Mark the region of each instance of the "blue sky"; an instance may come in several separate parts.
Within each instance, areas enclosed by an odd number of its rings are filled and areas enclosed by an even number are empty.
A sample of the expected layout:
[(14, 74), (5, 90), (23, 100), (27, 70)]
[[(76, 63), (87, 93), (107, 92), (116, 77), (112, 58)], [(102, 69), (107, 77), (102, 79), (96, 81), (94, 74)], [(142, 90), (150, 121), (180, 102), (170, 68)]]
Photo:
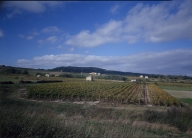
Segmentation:
[(156, 2), (130, 2), (126, 1), (122, 2), (113, 1), (97, 2), (65, 2), (59, 1), (55, 2), (41, 1), (33, 1), (21, 2), (17, 1), (7, 2), (3, 2), (0, 9), (0, 64), (22, 67), (39, 68), (49, 69), (60, 66), (65, 66), (98, 67), (113, 70), (144, 73), (166, 74), (179, 75), (192, 75), (192, 11), (191, 9), (192, 1), (188, 0), (181, 1), (177, 0), (172, 1)]

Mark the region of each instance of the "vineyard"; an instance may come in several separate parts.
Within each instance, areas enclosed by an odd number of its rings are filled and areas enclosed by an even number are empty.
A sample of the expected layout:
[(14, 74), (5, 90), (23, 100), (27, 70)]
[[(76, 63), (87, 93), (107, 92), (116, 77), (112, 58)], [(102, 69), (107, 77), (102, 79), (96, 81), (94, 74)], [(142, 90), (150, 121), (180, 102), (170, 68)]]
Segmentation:
[(166, 106), (170, 106), (174, 105), (177, 106), (181, 106), (181, 102), (177, 99), (173, 97), (163, 90), (156, 85), (152, 84), (142, 84), (128, 83), (106, 82), (94, 82), (77, 81), (73, 82), (68, 82), (49, 84), (43, 84), (27, 86), (27, 96), (28, 98), (39, 99), (46, 99), (44, 100), (60, 99), (64, 101), (68, 100), (73, 101), (95, 101), (97, 100), (101, 102), (119, 103), (122, 104), (137, 104), (141, 105), (145, 104), (146, 105), (150, 104), (153, 105)]

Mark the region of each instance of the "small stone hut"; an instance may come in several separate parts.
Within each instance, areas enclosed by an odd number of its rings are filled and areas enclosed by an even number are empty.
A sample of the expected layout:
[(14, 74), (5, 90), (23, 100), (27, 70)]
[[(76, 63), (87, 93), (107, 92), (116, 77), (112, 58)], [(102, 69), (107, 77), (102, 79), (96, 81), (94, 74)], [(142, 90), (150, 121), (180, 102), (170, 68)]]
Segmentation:
[(88, 75), (90, 76), (86, 77), (86, 80), (89, 81), (93, 81), (93, 76), (92, 75)]

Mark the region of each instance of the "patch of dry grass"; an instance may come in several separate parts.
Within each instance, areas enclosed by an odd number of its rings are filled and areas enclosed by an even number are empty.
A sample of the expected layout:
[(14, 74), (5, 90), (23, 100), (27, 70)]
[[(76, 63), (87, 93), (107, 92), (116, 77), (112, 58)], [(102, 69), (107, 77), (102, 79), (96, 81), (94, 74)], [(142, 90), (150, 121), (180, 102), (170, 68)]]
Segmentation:
[(167, 124), (154, 123), (150, 123), (145, 121), (134, 121), (132, 124), (132, 126), (140, 127), (144, 127), (150, 129), (148, 128), (155, 129), (160, 129), (164, 130), (173, 131), (176, 133), (180, 133), (179, 132), (178, 128), (171, 126)]
[(173, 90), (164, 90), (171, 95), (176, 98), (192, 98), (192, 91), (187, 91)]

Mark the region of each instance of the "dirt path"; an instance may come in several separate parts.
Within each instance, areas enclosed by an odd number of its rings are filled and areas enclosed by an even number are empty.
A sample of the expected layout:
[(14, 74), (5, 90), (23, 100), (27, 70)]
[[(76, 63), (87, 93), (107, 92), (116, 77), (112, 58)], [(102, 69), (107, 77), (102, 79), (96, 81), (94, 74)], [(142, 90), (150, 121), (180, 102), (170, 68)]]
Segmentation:
[(146, 85), (146, 91), (147, 95), (146, 96), (147, 100), (147, 104), (150, 104), (150, 100), (148, 87)]
[(150, 105), (150, 101), (148, 88), (145, 84), (145, 86), (143, 86), (143, 92), (142, 90), (143, 99), (143, 103), (146, 105)]
[(148, 87), (144, 86), (145, 94), (145, 103), (147, 106), (148, 103), (147, 92), (147, 88)]
[(146, 97), (146, 90), (144, 86), (142, 89), (142, 91), (143, 103), (146, 104), (147, 104)]

